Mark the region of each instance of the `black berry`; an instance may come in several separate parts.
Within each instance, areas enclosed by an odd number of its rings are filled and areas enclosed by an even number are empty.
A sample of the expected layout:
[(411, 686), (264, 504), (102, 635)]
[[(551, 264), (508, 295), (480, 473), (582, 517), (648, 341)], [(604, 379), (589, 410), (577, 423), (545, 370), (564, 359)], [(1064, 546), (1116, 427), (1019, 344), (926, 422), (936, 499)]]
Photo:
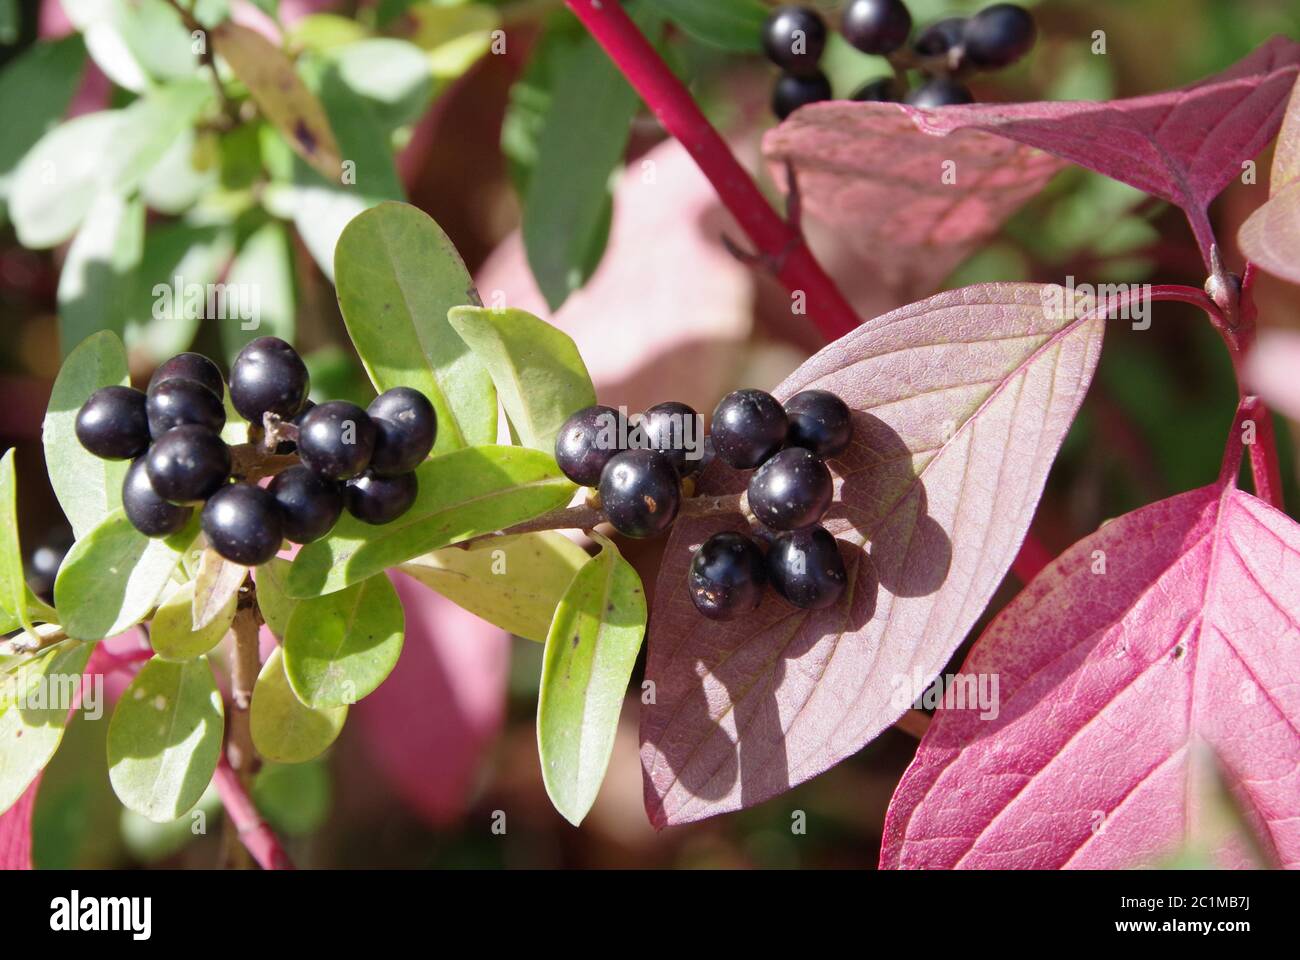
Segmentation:
[(237, 483), (225, 487), (213, 494), (204, 507), (201, 516), (201, 526), (210, 546), (225, 559), (244, 566), (256, 566), (267, 562), (275, 556), (282, 544), (282, 521), (280, 511), (270, 493), (261, 487), (245, 483)]
[(750, 510), (759, 521), (773, 530), (784, 531), (804, 528), (819, 522), (833, 500), (833, 482), (828, 469), (813, 453), (800, 447), (790, 447), (779, 452), (760, 466), (750, 478), (747, 495)]
[(25, 578), (33, 593), (47, 603), (53, 603), (53, 592), (58, 570), (72, 543), (71, 531), (65, 529), (64, 533), (52, 537), (32, 551), (25, 564)]
[(75, 422), (75, 434), (84, 448), (98, 457), (114, 460), (130, 459), (141, 454), (149, 447), (149, 436), (145, 394), (126, 386), (114, 385), (101, 388), (93, 392), (78, 413)]
[(804, 75), (815, 73), (826, 46), (827, 30), (822, 17), (814, 10), (803, 6), (786, 5), (774, 9), (765, 22), (763, 32), (763, 47), (769, 59), (787, 72)]
[(781, 447), (785, 440), (787, 431), (786, 413), (779, 402), (767, 392), (751, 389), (733, 391), (722, 399), (713, 412), (711, 423), (711, 438), (716, 455), (736, 469), (752, 469), (767, 459)]
[(646, 448), (661, 452), (668, 458), (680, 476), (687, 476), (699, 470), (703, 462), (703, 433), (700, 416), (693, 408), (681, 402), (669, 401), (652, 406), (643, 415), (640, 426), (645, 438)]
[(346, 480), (359, 475), (368, 468), (376, 443), (376, 428), (366, 411), (347, 401), (330, 401), (317, 405), (301, 418), (297, 443), (299, 457), (304, 464), (323, 478), (337, 480)]
[(145, 458), (139, 458), (132, 463), (126, 474), (122, 491), (122, 502), (127, 518), (138, 531), (149, 537), (164, 537), (183, 529), (193, 513), (192, 507), (176, 505), (162, 498), (154, 489), (147, 474)]
[(967, 60), (975, 66), (984, 69), (994, 69), (1008, 66), (1021, 58), (1033, 47), (1036, 37), (1036, 26), (1032, 15), (1022, 7), (1008, 3), (999, 3), (983, 9), (971, 18), (965, 30), (964, 41)]
[(842, 35), (851, 45), (868, 54), (883, 55), (894, 52), (906, 42), (912, 26), (911, 15), (903, 0), (852, 0), (844, 10), (842, 18)]
[(170, 430), (155, 442), (144, 459), (149, 480), (154, 490), (163, 498), (174, 503), (194, 503), (206, 499), (224, 485), (231, 471), (231, 457), (229, 449), (219, 436), (203, 427), (187, 424)]
[[(296, 442), (292, 440), (281, 439), (277, 444), (275, 453), (285, 455), (296, 452), (297, 448)], [(300, 426), (303, 417), (312, 409), (317, 405), (313, 401), (307, 400), (304, 405), (303, 409), (290, 422), (296, 426)]]
[(367, 473), (348, 482), (345, 489), (346, 505), (349, 512), (359, 520), (372, 524), (385, 524), (404, 514), (413, 504), (418, 493), (418, 479), (414, 472), (388, 477), (382, 477)]
[(150, 433), (155, 440), (172, 428), (185, 424), (196, 424), (219, 434), (226, 421), (226, 412), (222, 399), (197, 381), (173, 377), (151, 387), (147, 395), (146, 409)]
[(913, 106), (925, 108), (934, 108), (952, 105), (969, 104), (974, 102), (974, 97), (965, 85), (948, 77), (941, 76), (930, 79), (920, 86), (909, 92), (905, 102)]
[(896, 102), (898, 98), (894, 82), (891, 78), (880, 78), (865, 84), (852, 94), (852, 99), (859, 102)]
[(610, 522), (619, 533), (632, 538), (645, 538), (657, 535), (667, 530), (677, 515), (681, 500), (678, 474), (667, 457), (654, 450), (639, 449), (620, 452), (610, 460), (603, 470), (599, 485), (601, 505)]
[(283, 536), (291, 541), (302, 544), (313, 542), (329, 533), (343, 511), (343, 494), (337, 482), (322, 479), (305, 466), (300, 464), (288, 468), (275, 476), (266, 489), (279, 507), (283, 524)]
[(787, 443), (810, 451), (820, 458), (827, 459), (837, 457), (847, 449), (852, 439), (853, 425), (850, 411), (844, 401), (834, 394), (823, 390), (807, 390), (795, 395), (784, 404), (789, 424)]
[(219, 399), (223, 396), (223, 381), (219, 369), (210, 359), (199, 354), (186, 352), (172, 357), (157, 368), (149, 381), (148, 388), (150, 394), (159, 384), (175, 379), (197, 382), (205, 387)]
[(775, 86), (772, 99), (772, 111), (782, 121), (799, 108), (806, 105), (831, 99), (832, 95), (831, 85), (825, 75), (819, 71), (805, 76), (786, 73), (779, 78)]
[(816, 526), (782, 534), (772, 540), (767, 555), (767, 572), (774, 589), (791, 604), (804, 609), (818, 609), (830, 606), (839, 599), (847, 583), (847, 575), (837, 542), (824, 527)]
[(937, 57), (946, 56), (954, 50), (963, 47), (966, 27), (968, 22), (966, 17), (952, 17), (937, 21), (924, 29), (914, 41), (913, 48), (916, 53), (924, 57)]
[(560, 470), (574, 483), (592, 488), (598, 484), (604, 467), (620, 450), (625, 429), (618, 411), (608, 406), (594, 405), (578, 411), (567, 419), (556, 436), (555, 458)]
[(699, 612), (710, 619), (727, 620), (751, 611), (759, 606), (767, 579), (764, 558), (761, 550), (751, 538), (734, 532), (722, 532), (709, 537), (693, 556), (688, 577), (688, 586), (692, 601)]
[(374, 450), (370, 462), (370, 469), (381, 475), (394, 475), (411, 471), (427, 458), (435, 443), (437, 422), (434, 408), (429, 400), (419, 391), (405, 387), (396, 387), (381, 394), (368, 406), (367, 411), (376, 429)]
[(279, 338), (267, 336), (253, 340), (242, 349), (231, 368), (229, 388), (232, 403), (238, 412), (254, 426), (262, 426), (264, 413), (269, 412), (290, 420), (302, 409), (310, 387), (309, 375), (303, 361), (291, 346)]

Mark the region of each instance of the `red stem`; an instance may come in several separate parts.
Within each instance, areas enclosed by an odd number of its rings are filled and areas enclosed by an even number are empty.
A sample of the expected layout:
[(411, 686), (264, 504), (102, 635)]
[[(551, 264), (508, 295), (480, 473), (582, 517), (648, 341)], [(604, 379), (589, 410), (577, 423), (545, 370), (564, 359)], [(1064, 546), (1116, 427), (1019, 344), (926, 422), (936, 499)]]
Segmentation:
[(237, 831), (242, 842), (259, 866), (268, 870), (293, 870), (293, 865), (278, 839), (257, 811), (239, 776), (230, 765), (223, 751), (213, 778), (221, 800)]
[(860, 324), (857, 314), (808, 249), (800, 230), (781, 217), (772, 207), (745, 169), (738, 163), (725, 141), (708, 121), (685, 86), (672, 73), (617, 0), (565, 0), (567, 4), (672, 136), (679, 140), (714, 187), (720, 199), (787, 289), (805, 294), (809, 316), (827, 339), (837, 339)]

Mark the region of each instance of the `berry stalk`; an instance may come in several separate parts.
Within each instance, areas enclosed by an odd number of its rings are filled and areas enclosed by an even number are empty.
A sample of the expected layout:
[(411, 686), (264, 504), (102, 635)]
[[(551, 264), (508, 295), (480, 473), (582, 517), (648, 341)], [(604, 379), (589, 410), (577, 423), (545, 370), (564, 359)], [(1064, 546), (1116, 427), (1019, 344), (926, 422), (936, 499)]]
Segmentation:
[(799, 230), (780, 216), (773, 208), (698, 107), (688, 90), (672, 73), (620, 5), (611, 0), (565, 0), (567, 4), (666, 128), (686, 149), (715, 188), (721, 200), (783, 284), (791, 291), (806, 294), (809, 312), (821, 333), (834, 340), (860, 325), (857, 314), (813, 256)]

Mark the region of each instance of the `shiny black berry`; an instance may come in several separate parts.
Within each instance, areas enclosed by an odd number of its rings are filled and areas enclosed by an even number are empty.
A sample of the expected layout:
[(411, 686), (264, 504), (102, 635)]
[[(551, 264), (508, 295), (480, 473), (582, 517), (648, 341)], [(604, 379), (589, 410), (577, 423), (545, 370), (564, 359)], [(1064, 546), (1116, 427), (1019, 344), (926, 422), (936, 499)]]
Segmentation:
[(998, 3), (983, 9), (971, 18), (965, 30), (964, 38), (966, 58), (972, 65), (984, 69), (994, 69), (1008, 66), (1021, 58), (1033, 47), (1036, 37), (1036, 26), (1032, 15), (1022, 7), (1008, 3)]
[(847, 449), (853, 437), (853, 425), (850, 409), (838, 396), (826, 390), (807, 390), (795, 395), (784, 403), (789, 425), (787, 440), (789, 445), (805, 448), (821, 459), (836, 458)]
[(275, 476), (266, 489), (279, 507), (283, 524), (283, 534), (285, 538), (300, 544), (310, 543), (328, 534), (338, 520), (344, 506), (342, 490), (337, 482), (323, 479), (306, 467), (300, 464), (288, 468)]
[(376, 445), (376, 428), (366, 411), (348, 401), (330, 401), (317, 405), (301, 418), (297, 443), (299, 457), (304, 464), (323, 478), (335, 480), (346, 480), (359, 475), (367, 469)]
[(703, 462), (703, 436), (702, 419), (694, 409), (682, 402), (670, 401), (654, 405), (645, 411), (640, 424), (646, 448), (659, 451), (669, 459), (680, 476), (687, 476), (699, 470)]
[(555, 458), (560, 470), (573, 482), (582, 486), (594, 487), (599, 483), (602, 471), (613, 456), (619, 453), (626, 434), (625, 427), (618, 411), (608, 406), (594, 405), (578, 411), (568, 418), (557, 433), (555, 445)]
[(713, 620), (727, 620), (751, 611), (759, 606), (767, 579), (764, 556), (755, 541), (744, 535), (732, 532), (722, 532), (709, 537), (693, 556), (688, 577), (688, 588), (694, 605), (701, 614)]
[(174, 504), (161, 497), (154, 489), (147, 474), (145, 458), (139, 458), (132, 463), (126, 474), (122, 491), (122, 501), (126, 517), (138, 531), (149, 537), (155, 538), (168, 536), (181, 530), (189, 520), (193, 511), (192, 507)]
[(172, 357), (157, 368), (149, 381), (148, 389), (151, 393), (159, 384), (175, 379), (197, 382), (205, 387), (219, 399), (223, 396), (223, 379), (215, 363), (200, 354), (187, 352)]
[(173, 428), (155, 442), (144, 459), (149, 480), (158, 495), (174, 503), (196, 503), (208, 498), (225, 484), (231, 470), (231, 457), (229, 449), (219, 436), (206, 428), (191, 424)]
[(418, 480), (416, 474), (412, 472), (389, 477), (382, 477), (367, 473), (348, 482), (345, 489), (345, 498), (348, 511), (357, 519), (370, 524), (384, 524), (396, 519), (406, 512), (413, 504), (418, 493)]
[(201, 515), (201, 526), (210, 546), (225, 559), (244, 566), (256, 566), (267, 562), (275, 556), (282, 544), (282, 520), (280, 510), (271, 494), (263, 488), (247, 483), (236, 483), (220, 489), (206, 502)]
[(654, 450), (638, 449), (619, 453), (609, 461), (603, 470), (599, 485), (601, 505), (610, 522), (617, 531), (631, 538), (649, 538), (666, 531), (677, 515), (681, 498), (678, 474), (667, 457)]
[(150, 438), (146, 410), (145, 394), (126, 386), (114, 385), (101, 388), (93, 392), (78, 413), (75, 422), (75, 433), (82, 446), (91, 453), (104, 459), (121, 460), (138, 456), (148, 448)]
[(774, 538), (769, 547), (766, 564), (769, 580), (776, 591), (791, 604), (804, 609), (818, 609), (830, 606), (839, 599), (847, 583), (847, 575), (837, 542), (824, 527), (815, 527), (784, 533)]
[(172, 428), (185, 424), (196, 424), (219, 434), (226, 421), (226, 412), (222, 399), (197, 381), (173, 377), (151, 387), (147, 395), (146, 409), (150, 433), (155, 440)]
[(773, 396), (761, 390), (745, 389), (735, 391), (723, 397), (714, 410), (711, 421), (710, 434), (716, 455), (736, 469), (752, 469), (767, 459), (780, 448), (786, 439), (787, 421), (785, 410)]
[(787, 72), (805, 75), (815, 72), (825, 49), (827, 34), (825, 22), (815, 10), (803, 6), (785, 5), (773, 10), (765, 22), (763, 32), (763, 45), (767, 56), (775, 64)]
[(961, 83), (948, 77), (939, 76), (931, 79), (909, 92), (905, 100), (909, 105), (925, 108), (934, 108), (952, 105), (969, 104), (974, 102), (974, 98), (969, 89)]
[(890, 78), (880, 78), (865, 84), (853, 93), (852, 99), (859, 102), (897, 102), (898, 98), (894, 81)]
[(828, 80), (822, 72), (818, 71), (808, 75), (783, 74), (778, 80), (774, 88), (771, 107), (778, 119), (783, 120), (800, 107), (813, 103), (830, 100), (832, 96), (832, 90)]
[(381, 475), (394, 475), (411, 471), (427, 458), (435, 443), (437, 423), (435, 410), (430, 401), (419, 391), (405, 387), (396, 387), (382, 393), (368, 406), (367, 411), (376, 429), (375, 447), (370, 462), (370, 470)]
[(32, 551), (25, 564), (25, 580), (35, 595), (47, 603), (53, 604), (54, 584), (61, 564), (72, 544), (71, 530), (65, 530), (61, 533), (47, 538), (45, 542)]
[(911, 15), (903, 0), (852, 0), (843, 11), (841, 31), (846, 41), (858, 49), (868, 54), (883, 55), (894, 52), (906, 42), (912, 26)]
[(755, 518), (771, 529), (781, 531), (800, 529), (819, 523), (833, 499), (833, 482), (829, 471), (818, 457), (801, 447), (790, 447), (777, 453), (758, 468), (751, 477), (747, 489), (749, 507)]
[(922, 30), (914, 42), (913, 48), (918, 55), (925, 57), (935, 57), (946, 56), (964, 45), (965, 32), (968, 21), (966, 17), (952, 17), (937, 21)]
[(289, 344), (279, 338), (267, 336), (254, 339), (242, 349), (231, 367), (229, 388), (231, 401), (238, 412), (252, 425), (261, 426), (264, 413), (270, 412), (290, 420), (303, 408), (310, 386), (309, 374), (301, 358)]

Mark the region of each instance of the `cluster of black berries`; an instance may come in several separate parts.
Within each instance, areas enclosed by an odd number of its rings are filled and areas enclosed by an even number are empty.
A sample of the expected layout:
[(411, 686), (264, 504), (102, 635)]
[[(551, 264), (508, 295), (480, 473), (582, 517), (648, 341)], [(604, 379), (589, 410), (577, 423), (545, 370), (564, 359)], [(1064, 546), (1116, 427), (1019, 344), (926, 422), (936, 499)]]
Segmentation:
[(261, 337), (246, 345), (232, 365), (229, 387), (231, 402), (255, 434), (269, 422), (286, 436), (275, 452), (297, 453), (299, 462), (276, 474), (266, 489), (232, 474), (232, 452), (220, 435), (226, 420), (221, 372), (210, 359), (195, 353), (179, 354), (157, 368), (145, 393), (120, 385), (95, 390), (76, 416), (77, 438), (89, 452), (106, 459), (131, 459), (121, 496), (127, 518), (146, 537), (163, 537), (183, 529), (196, 505), (202, 504), (201, 524), (209, 544), (224, 558), (248, 567), (267, 562), (278, 552), (284, 539), (306, 544), (328, 534), (345, 508), (360, 520), (376, 524), (390, 522), (411, 507), (418, 489), (414, 469), (430, 453), (437, 432), (432, 404), (418, 391), (400, 387), (384, 392), (365, 410), (344, 400), (314, 404), (307, 399), (310, 383), (307, 367), (291, 345), (275, 337)]
[[(767, 553), (751, 537), (725, 532), (707, 539), (693, 558), (689, 584), (693, 601), (701, 613), (713, 619), (729, 619), (756, 607), (769, 580), (784, 599), (803, 608), (820, 608), (835, 602), (846, 584), (845, 569), (834, 538), (819, 524), (833, 498), (833, 482), (823, 459), (842, 454), (853, 438), (849, 408), (836, 395), (820, 390), (804, 391), (783, 405), (765, 391), (740, 389), (724, 397), (713, 411), (711, 436), (700, 445), (736, 469), (754, 470), (746, 490), (749, 510), (762, 527)], [(591, 406), (570, 416), (556, 437), (556, 461), (574, 483), (597, 487), (602, 507), (613, 528), (630, 537), (650, 537), (668, 530), (680, 509), (683, 479), (700, 468), (706, 457), (689, 455), (689, 433), (682, 425), (698, 423), (698, 415), (688, 405), (672, 402), (651, 407), (630, 430), (613, 407)]]
[[(969, 17), (949, 17), (938, 21), (921, 31), (908, 49), (907, 43), (912, 30), (912, 16), (903, 0), (849, 0), (842, 13), (841, 32), (846, 41), (864, 53), (889, 57), (897, 76), (868, 82), (852, 96), (858, 101), (900, 101), (926, 108), (975, 102), (961, 78), (974, 71), (1000, 69), (1020, 60), (1033, 46), (1037, 29), (1030, 13), (1016, 4), (996, 3)], [(826, 24), (815, 10), (802, 6), (781, 6), (773, 11), (764, 25), (763, 44), (769, 59), (784, 71), (773, 92), (772, 110), (781, 120), (803, 105), (831, 99), (830, 83), (818, 67), (828, 38)], [(926, 79), (914, 89), (906, 90), (906, 69), (917, 66)]]

